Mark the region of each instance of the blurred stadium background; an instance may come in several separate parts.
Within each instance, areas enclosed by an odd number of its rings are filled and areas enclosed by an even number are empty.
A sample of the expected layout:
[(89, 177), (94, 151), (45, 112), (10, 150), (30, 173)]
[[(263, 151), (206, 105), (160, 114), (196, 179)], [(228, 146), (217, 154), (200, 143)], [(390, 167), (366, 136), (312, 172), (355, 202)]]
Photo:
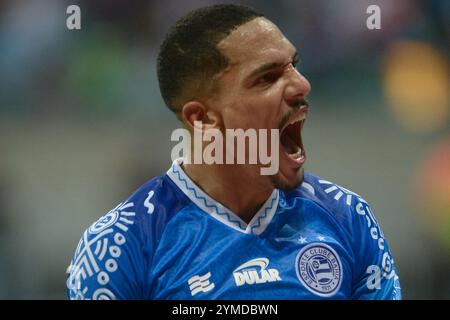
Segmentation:
[[(165, 107), (160, 96), (156, 77), (155, 60), (159, 44), (168, 28), (182, 15), (191, 9), (217, 2), (210, 0), (121, 1), (117, 0), (73, 1), (49, 0), (12, 1), (0, 0), (0, 299), (65, 299), (65, 272), (83, 230), (126, 197), (146, 180), (165, 171), (170, 164), (170, 132), (179, 126), (175, 118)], [(301, 0), (259, 1), (239, 1), (261, 10), (278, 25), (299, 50), (302, 61), (300, 68), (312, 84), (310, 117), (305, 128), (306, 144), (309, 157), (306, 168), (362, 195), (370, 202), (387, 238), (396, 261), (405, 299), (450, 299), (450, 131), (449, 74), (450, 0), (376, 0)], [(66, 27), (66, 9), (69, 4), (79, 4), (82, 14), (82, 30), (70, 32)], [(366, 9), (371, 3), (381, 7), (382, 30), (366, 29)]]

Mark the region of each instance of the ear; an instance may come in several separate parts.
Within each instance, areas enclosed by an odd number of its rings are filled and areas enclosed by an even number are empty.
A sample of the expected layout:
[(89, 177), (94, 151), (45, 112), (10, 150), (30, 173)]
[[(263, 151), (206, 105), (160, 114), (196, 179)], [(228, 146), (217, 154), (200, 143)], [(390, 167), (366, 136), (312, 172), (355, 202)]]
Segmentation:
[(199, 121), (202, 122), (202, 129), (205, 130), (211, 128), (216, 128), (220, 129), (222, 121), (220, 115), (215, 111), (209, 108), (201, 102), (197, 101), (188, 101), (182, 108), (181, 112), (181, 116), (182, 120), (189, 129), (193, 130), (195, 126), (195, 121)]
[(205, 106), (201, 103), (197, 101), (190, 101), (183, 105), (181, 112), (181, 117), (183, 122), (188, 128), (193, 130), (194, 128), (194, 122), (197, 121), (202, 121), (206, 114)]

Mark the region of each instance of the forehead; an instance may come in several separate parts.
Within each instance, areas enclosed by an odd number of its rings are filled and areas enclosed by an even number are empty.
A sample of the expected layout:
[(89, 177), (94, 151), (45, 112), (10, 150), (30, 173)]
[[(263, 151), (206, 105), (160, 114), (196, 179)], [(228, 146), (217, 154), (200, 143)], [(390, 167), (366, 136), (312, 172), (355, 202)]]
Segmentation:
[(257, 66), (263, 63), (270, 62), (275, 59), (280, 60), (291, 58), (295, 52), (295, 48), (281, 32), (275, 24), (264, 18), (260, 17), (252, 20), (240, 26), (218, 44), (219, 49), (230, 61), (231, 68), (236, 65), (249, 67), (253, 66)]

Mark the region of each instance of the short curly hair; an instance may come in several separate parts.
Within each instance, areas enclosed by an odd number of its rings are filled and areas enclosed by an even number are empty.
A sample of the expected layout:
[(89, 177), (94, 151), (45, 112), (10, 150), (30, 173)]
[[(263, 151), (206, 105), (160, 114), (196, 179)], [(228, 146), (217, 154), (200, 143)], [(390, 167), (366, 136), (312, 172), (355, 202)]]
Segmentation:
[(161, 94), (166, 104), (175, 114), (179, 114), (182, 105), (199, 94), (206, 94), (211, 87), (212, 77), (228, 66), (229, 60), (217, 49), (217, 44), (226, 37), (234, 30), (241, 25), (263, 15), (251, 8), (245, 6), (233, 4), (220, 4), (197, 9), (180, 18), (167, 34), (160, 47), (157, 62), (157, 68), (158, 78)]

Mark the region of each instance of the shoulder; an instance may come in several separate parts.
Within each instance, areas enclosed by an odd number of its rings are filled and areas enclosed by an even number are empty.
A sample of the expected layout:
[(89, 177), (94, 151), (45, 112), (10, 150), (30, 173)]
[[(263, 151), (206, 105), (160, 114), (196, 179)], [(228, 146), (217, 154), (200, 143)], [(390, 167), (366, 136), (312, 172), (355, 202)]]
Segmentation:
[(184, 198), (180, 195), (182, 195), (174, 185), (172, 181), (165, 174), (154, 178), (148, 181), (140, 187), (130, 196), (128, 201), (132, 201), (135, 205), (136, 209), (140, 216), (151, 217), (164, 215), (170, 217), (173, 212), (185, 203)]
[(330, 181), (308, 172), (305, 176), (304, 182), (300, 188), (301, 195), (313, 201), (327, 211), (343, 229), (345, 229), (351, 237), (352, 241), (357, 243), (364, 239), (371, 239), (368, 241), (381, 250), (385, 247), (384, 235), (368, 201), (358, 194), (348, 189)]
[(355, 227), (361, 230), (360, 226), (367, 224), (368, 228), (378, 225), (368, 202), (359, 194), (349, 189), (329, 180), (316, 175), (310, 172), (305, 172), (304, 180), (301, 186), (294, 191), (293, 196), (297, 196), (313, 202), (318, 206), (325, 210), (335, 221), (351, 234), (354, 235)]
[(81, 247), (96, 245), (95, 252), (107, 238), (107, 240), (137, 253), (145, 251), (151, 255), (167, 225), (172, 218), (182, 207), (186, 205), (186, 201), (167, 176), (163, 175), (154, 178), (146, 182), (128, 197), (99, 218), (85, 230), (80, 241), (79, 247), (76, 251), (75, 258), (82, 252)]
[(360, 195), (336, 183), (323, 178), (309, 172), (305, 172), (304, 182), (302, 184), (300, 188), (303, 195), (318, 203), (328, 211), (335, 214), (350, 214), (355, 211), (363, 205), (368, 205), (368, 202)]
[(136, 233), (145, 240), (151, 233), (151, 238), (156, 239), (163, 230), (172, 217), (187, 204), (185, 197), (178, 190), (170, 179), (165, 175), (161, 175), (153, 178), (142, 185), (127, 198), (92, 225), (89, 230), (103, 224), (107, 221), (120, 229), (122, 225), (130, 228), (132, 232)]
[(126, 298), (139, 297), (144, 290), (146, 271), (151, 263), (160, 238), (170, 220), (186, 202), (179, 194), (166, 176), (159, 176), (150, 180), (136, 190), (133, 194), (102, 216), (85, 230), (81, 237), (72, 260), (67, 270), (68, 275), (67, 284), (69, 298), (74, 299)]

